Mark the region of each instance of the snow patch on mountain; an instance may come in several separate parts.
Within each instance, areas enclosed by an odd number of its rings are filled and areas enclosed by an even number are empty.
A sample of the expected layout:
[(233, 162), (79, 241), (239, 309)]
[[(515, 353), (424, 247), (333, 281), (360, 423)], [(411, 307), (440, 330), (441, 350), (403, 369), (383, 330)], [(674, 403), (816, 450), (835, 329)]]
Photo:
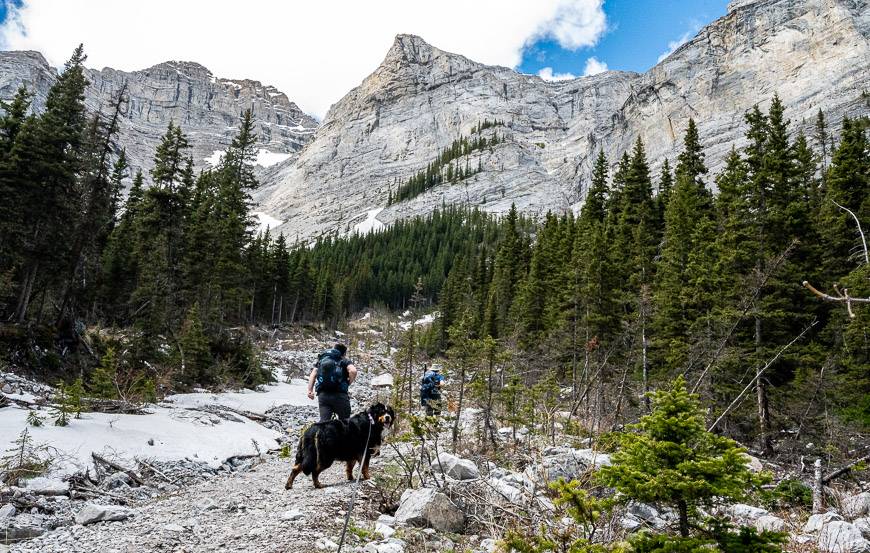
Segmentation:
[(279, 227), (284, 222), (282, 221), (262, 212), (252, 212), (252, 215), (257, 218), (255, 235), (264, 234), (267, 230)]
[(358, 224), (354, 227), (355, 232), (361, 235), (364, 235), (373, 232), (379, 231), (385, 228), (387, 226), (376, 218), (382, 212), (384, 208), (377, 208), (367, 211), (367, 218), (362, 222)]
[[(281, 152), (273, 152), (262, 148), (258, 150), (254, 163), (262, 167), (267, 168), (277, 164), (290, 158), (292, 154)], [(211, 167), (217, 167), (220, 163), (226, 151), (224, 150), (214, 150), (211, 155), (203, 158)], [(295, 129), (299, 126), (290, 128)]]

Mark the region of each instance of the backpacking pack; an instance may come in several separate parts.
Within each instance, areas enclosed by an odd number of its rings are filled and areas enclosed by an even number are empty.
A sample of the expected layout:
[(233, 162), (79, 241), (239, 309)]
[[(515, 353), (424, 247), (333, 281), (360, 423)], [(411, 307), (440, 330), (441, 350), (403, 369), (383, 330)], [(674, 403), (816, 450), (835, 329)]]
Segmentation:
[(420, 391), (421, 399), (438, 399), (440, 395), (438, 391), (438, 375), (432, 371), (427, 371), (421, 381), (421, 389)]
[(331, 393), (342, 393), (348, 391), (349, 382), (344, 367), (341, 366), (341, 354), (338, 350), (332, 349), (323, 353), (319, 356), (318, 363), (317, 384), (316, 388), (318, 393), (322, 392)]

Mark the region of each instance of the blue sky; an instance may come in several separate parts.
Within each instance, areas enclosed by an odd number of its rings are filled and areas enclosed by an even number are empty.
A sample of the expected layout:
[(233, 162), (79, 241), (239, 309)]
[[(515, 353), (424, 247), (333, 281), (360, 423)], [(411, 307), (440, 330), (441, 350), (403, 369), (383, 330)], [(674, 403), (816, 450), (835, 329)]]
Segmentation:
[(574, 75), (583, 75), (587, 59), (593, 57), (606, 64), (609, 69), (643, 72), (656, 64), (659, 56), (670, 49), (668, 45), (685, 37), (690, 38), (703, 26), (726, 14), (728, 0), (604, 0), (604, 10), (607, 16), (608, 30), (596, 46), (573, 51), (562, 48), (553, 40), (538, 41), (525, 49), (519, 71), (536, 75), (542, 68), (551, 67), (554, 74), (567, 73)]

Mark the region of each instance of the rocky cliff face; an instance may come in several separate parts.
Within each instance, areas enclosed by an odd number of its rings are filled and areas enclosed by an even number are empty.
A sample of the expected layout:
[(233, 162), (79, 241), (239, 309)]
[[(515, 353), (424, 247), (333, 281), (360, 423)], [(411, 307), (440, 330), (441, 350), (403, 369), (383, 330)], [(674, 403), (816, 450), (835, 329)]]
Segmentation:
[[(778, 92), (796, 129), (809, 128), (819, 108), (835, 123), (843, 116), (868, 112), (862, 91), (870, 87), (870, 5), (867, 0), (737, 0), (728, 14), (700, 31), (697, 36), (645, 74), (613, 72), (561, 82), (548, 82), (501, 67), (487, 66), (438, 49), (413, 36), (399, 35), (380, 67), (330, 109), (315, 138), (296, 158), (269, 169), (258, 195), (261, 210), (284, 222), (281, 228), (287, 235), (308, 237), (337, 228), (343, 232), (368, 219), (373, 211), (382, 222), (429, 211), (444, 202), (476, 205), (493, 212), (503, 212), (513, 203), (529, 213), (565, 209), (581, 200), (594, 156), (602, 148), (613, 162), (641, 136), (651, 159), (676, 158), (687, 118), (696, 118), (710, 166), (716, 170), (732, 144), (742, 144), (743, 114), (757, 102), (764, 106)], [(432, 161), (439, 151), (486, 119), (505, 122), (483, 132), (505, 137), (504, 143), (472, 154), (468, 163), (483, 170), (458, 184), (443, 184), (422, 195), (375, 212), (386, 205), (389, 191)]]
[[(128, 100), (120, 126), (118, 146), (126, 148), (133, 169), (140, 168), (146, 171), (151, 167), (154, 150), (170, 121), (180, 125), (188, 136), (192, 147), (190, 152), (199, 168), (216, 162), (220, 154), (229, 144), (238, 129), (240, 114), (250, 107), (256, 120), (260, 152), (258, 162), (264, 167), (293, 157), (312, 137), (318, 123), (298, 108), (284, 93), (257, 81), (216, 78), (208, 69), (194, 62), (164, 62), (142, 71), (126, 72), (109, 68), (86, 71), (90, 84), (86, 92), (86, 102), (89, 109), (108, 111), (122, 86), (126, 83)], [(48, 90), (56, 78), (56, 72), (38, 52), (0, 52), (0, 98), (10, 98), (22, 83), (34, 93), (33, 108), (38, 111), (43, 108)]]

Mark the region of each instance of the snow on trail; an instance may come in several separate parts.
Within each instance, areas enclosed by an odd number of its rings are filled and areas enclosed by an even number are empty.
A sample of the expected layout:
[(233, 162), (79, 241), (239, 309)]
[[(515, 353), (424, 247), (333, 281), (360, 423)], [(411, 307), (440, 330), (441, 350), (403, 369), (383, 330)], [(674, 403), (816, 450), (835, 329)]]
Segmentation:
[(190, 407), (201, 407), (205, 405), (221, 405), (235, 409), (263, 414), (270, 409), (279, 405), (287, 404), (299, 406), (316, 405), (316, 400), (310, 400), (307, 396), (307, 382), (303, 379), (294, 379), (290, 384), (283, 382), (268, 385), (263, 387), (264, 391), (243, 390), (235, 392), (213, 393), (191, 393), (166, 396), (165, 401), (179, 406)]
[(32, 427), (27, 422), (28, 409), (14, 407), (0, 408), (0, 453), (10, 449), (23, 430), (27, 428), (35, 444), (47, 446), (56, 450), (58, 459), (49, 476), (53, 481), (92, 465), (91, 452), (131, 462), (135, 459), (179, 460), (187, 458), (206, 463), (215, 468), (232, 456), (255, 454), (258, 448), (262, 451), (279, 447), (280, 433), (242, 417), (236, 417), (236, 421), (223, 419), (214, 414), (197, 410), (204, 406), (215, 405), (262, 414), (273, 407), (285, 404), (303, 406), (317, 403), (307, 398), (307, 382), (296, 378), (291, 383), (281, 382), (262, 387), (262, 391), (247, 390), (219, 393), (194, 393), (169, 396), (159, 405), (147, 406), (147, 415), (132, 415), (97, 413), (83, 413), (80, 419), (71, 419), (68, 427), (56, 427), (46, 409), (37, 412), (44, 421), (43, 427)]
[(149, 405), (147, 415), (131, 415), (100, 413), (82, 413), (81, 419), (71, 419), (67, 427), (55, 427), (45, 411), (39, 412), (44, 421), (43, 426), (34, 427), (27, 424), (28, 410), (14, 407), (0, 408), (0, 450), (11, 449), (20, 434), (26, 427), (35, 444), (47, 446), (57, 451), (57, 460), (50, 476), (58, 478), (86, 468), (92, 464), (91, 452), (110, 457), (117, 457), (130, 461), (136, 458), (166, 460), (193, 459), (217, 468), (229, 457), (256, 453), (255, 440), (262, 451), (278, 447), (279, 433), (239, 416), (238, 422), (225, 420), (212, 414), (197, 411)]

